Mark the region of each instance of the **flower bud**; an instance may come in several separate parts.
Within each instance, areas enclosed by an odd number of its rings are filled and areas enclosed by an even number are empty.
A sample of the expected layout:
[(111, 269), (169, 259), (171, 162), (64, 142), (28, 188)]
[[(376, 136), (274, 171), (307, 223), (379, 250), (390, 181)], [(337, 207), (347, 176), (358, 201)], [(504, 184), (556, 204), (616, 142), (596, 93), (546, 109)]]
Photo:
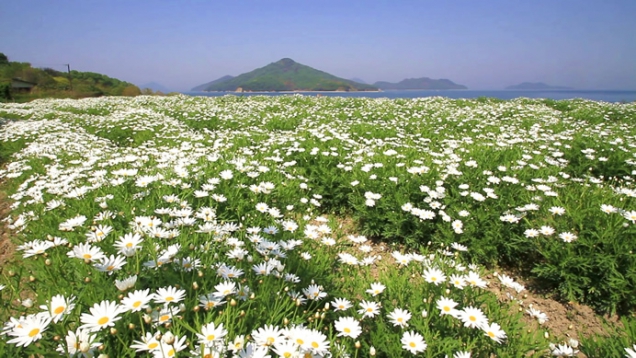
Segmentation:
[(175, 338), (173, 334), (169, 331), (165, 333), (162, 338), (162, 341), (167, 344), (173, 344), (175, 340)]
[(84, 341), (80, 343), (79, 348), (80, 352), (85, 353), (87, 353), (90, 349), (91, 348), (89, 343)]
[(360, 341), (356, 341), (354, 345), (356, 349), (358, 349), (362, 346), (361, 345)]
[(371, 356), (375, 356), (376, 354), (376, 348), (375, 350), (374, 346), (371, 346), (369, 351), (369, 355)]
[(114, 328), (110, 328), (110, 334), (113, 335), (117, 334), (117, 329), (113, 327)]
[(45, 265), (47, 266), (51, 266), (52, 262), (51, 260), (47, 258), (45, 261)]
[(230, 306), (234, 307), (235, 306), (237, 305), (237, 302), (233, 297), (230, 302)]

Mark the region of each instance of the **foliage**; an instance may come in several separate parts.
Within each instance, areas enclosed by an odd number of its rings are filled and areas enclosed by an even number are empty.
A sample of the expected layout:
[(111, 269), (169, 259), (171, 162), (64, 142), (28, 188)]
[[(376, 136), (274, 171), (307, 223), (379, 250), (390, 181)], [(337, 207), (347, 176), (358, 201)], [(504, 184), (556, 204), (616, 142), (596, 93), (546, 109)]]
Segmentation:
[[(0, 104), (0, 117), (22, 119), (5, 123), (0, 131), (1, 157), (7, 162), (0, 175), (11, 183), (12, 214), (6, 221), (20, 240), (19, 260), (1, 269), (1, 320), (38, 313), (57, 294), (75, 298), (75, 307), (47, 326), (42, 338), (24, 348), (8, 342), (19, 332), (9, 322), (0, 341), (0, 350), (10, 356), (51, 353), (71, 331), (84, 324), (92, 306), (108, 301), (120, 304), (133, 290), (149, 290), (148, 310), (119, 312), (112, 327), (98, 327), (94, 333), (108, 356), (136, 356), (130, 344), (147, 332), (186, 337), (185, 347), (201, 357), (198, 335), (207, 323), (225, 324), (224, 348), (240, 335), (255, 344), (258, 329), (270, 325), (322, 332), (333, 356), (369, 356), (372, 346), (379, 356), (412, 356), (399, 342), (411, 331), (421, 335), (427, 346), (419, 356), (436, 357), (470, 351), (475, 356), (543, 356), (553, 351), (543, 329), (531, 330), (521, 320), (524, 287), (503, 275), (491, 279), (490, 285), (499, 285), (514, 300), (503, 302), (484, 289), (487, 266), (514, 267), (559, 299), (589, 304), (600, 313), (634, 314), (636, 291), (634, 225), (636, 188), (633, 180), (636, 104), (613, 104), (588, 101), (494, 100), (319, 98), (295, 95), (276, 97), (114, 97), (76, 100), (39, 100), (24, 104)], [(589, 356), (620, 356), (630, 345), (632, 321), (624, 322), (626, 338), (616, 342), (593, 336), (578, 347)], [(507, 335), (498, 342), (486, 334), (487, 326), (470, 327), (469, 307), (474, 307)], [(359, 336), (347, 337), (336, 323), (348, 317), (361, 326)], [(464, 314), (445, 315), (437, 305), (443, 297), (453, 300)], [(88, 243), (107, 257), (97, 260), (73, 252)], [(176, 303), (160, 301), (161, 291), (170, 287), (184, 291)], [(400, 308), (412, 315), (406, 328), (388, 316)], [(378, 316), (366, 317), (363, 300), (378, 303)], [(170, 323), (161, 323), (156, 313), (168, 308), (175, 309)], [(132, 288), (119, 290), (114, 282), (136, 275)], [(335, 310), (335, 297), (350, 300), (353, 308)], [(210, 307), (200, 302), (205, 294), (225, 300)], [(131, 252), (122, 240), (135, 235), (141, 240)], [(237, 287), (225, 294), (215, 288), (226, 281)], [(376, 282), (386, 287), (376, 294), (370, 286)], [(120, 266), (107, 260), (110, 256), (126, 261)], [(238, 286), (249, 287), (249, 294), (239, 294)], [(231, 277), (223, 270), (240, 269)]]
[(30, 63), (12, 62), (7, 61), (4, 65), (0, 65), (0, 86), (4, 86), (4, 83), (10, 83), (11, 79), (16, 78), (37, 84), (28, 94), (16, 93), (10, 97), (0, 90), (0, 100), (12, 99), (21, 102), (37, 98), (56, 97), (68, 97), (75, 98), (108, 95), (121, 95), (132, 96), (141, 94), (140, 89), (129, 83), (100, 74), (91, 72), (72, 71), (68, 73), (49, 68), (40, 69), (31, 67)]

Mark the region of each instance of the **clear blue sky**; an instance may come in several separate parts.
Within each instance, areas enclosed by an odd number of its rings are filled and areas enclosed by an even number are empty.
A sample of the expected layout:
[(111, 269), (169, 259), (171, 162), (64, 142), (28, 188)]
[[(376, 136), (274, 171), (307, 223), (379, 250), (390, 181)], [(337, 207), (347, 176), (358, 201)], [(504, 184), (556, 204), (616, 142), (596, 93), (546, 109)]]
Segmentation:
[(0, 4), (0, 50), (13, 61), (29, 62), (38, 67), (49, 67), (64, 70), (61, 64), (71, 63), (72, 69), (102, 73), (140, 85), (154, 81), (174, 90), (185, 90), (228, 74), (237, 75), (261, 67), (285, 57), (344, 78), (358, 77), (370, 83), (381, 80), (394, 82), (413, 77), (447, 78), (473, 89), (497, 89), (525, 81), (576, 87), (580, 89), (636, 89), (636, 0), (467, 0), (463, 1), (295, 0), (160, 1), (134, 0), (2, 0)]

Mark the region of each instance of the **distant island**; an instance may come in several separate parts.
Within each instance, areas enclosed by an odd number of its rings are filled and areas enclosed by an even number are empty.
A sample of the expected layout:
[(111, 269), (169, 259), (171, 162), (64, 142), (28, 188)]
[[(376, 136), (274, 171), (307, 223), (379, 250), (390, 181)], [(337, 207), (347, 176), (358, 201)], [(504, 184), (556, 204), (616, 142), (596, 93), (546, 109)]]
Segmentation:
[(375, 82), (373, 85), (383, 90), (438, 90), (461, 89), (467, 89), (467, 87), (463, 85), (457, 84), (447, 79), (432, 79), (425, 77), (420, 78), (415, 78), (405, 79), (397, 83), (383, 82), (384, 81)]
[(558, 86), (553, 86), (540, 82), (533, 83), (531, 82), (523, 82), (523, 83), (516, 85), (506, 87), (506, 90), (569, 90), (574, 89), (570, 87)]
[(337, 77), (330, 74), (296, 62), (288, 57), (268, 65), (234, 77), (230, 76), (225, 76), (213, 81), (194, 87), (191, 91), (221, 91), (244, 92), (279, 91), (377, 91), (377, 87)]

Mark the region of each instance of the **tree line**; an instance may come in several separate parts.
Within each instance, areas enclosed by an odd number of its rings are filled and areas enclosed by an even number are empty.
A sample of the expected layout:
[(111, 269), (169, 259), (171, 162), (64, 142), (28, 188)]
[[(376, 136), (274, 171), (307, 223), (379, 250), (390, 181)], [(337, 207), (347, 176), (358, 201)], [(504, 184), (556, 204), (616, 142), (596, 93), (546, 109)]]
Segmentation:
[[(4, 53), (0, 53), (0, 101), (16, 100), (21, 101), (46, 97), (70, 97), (74, 98), (106, 96), (133, 96), (142, 94), (140, 89), (136, 85), (101, 74), (92, 72), (69, 71), (71, 73), (59, 71), (51, 68), (34, 68), (30, 63), (11, 61)], [(19, 92), (12, 88), (11, 83), (15, 78), (33, 84), (33, 88), (25, 93)]]

